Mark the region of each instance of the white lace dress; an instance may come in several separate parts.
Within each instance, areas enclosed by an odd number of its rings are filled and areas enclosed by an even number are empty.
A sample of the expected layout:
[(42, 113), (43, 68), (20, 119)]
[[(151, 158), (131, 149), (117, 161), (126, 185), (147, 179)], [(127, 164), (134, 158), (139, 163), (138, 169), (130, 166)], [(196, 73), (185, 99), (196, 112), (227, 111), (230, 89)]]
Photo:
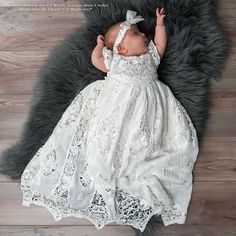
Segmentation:
[(28, 164), (21, 177), (21, 188), (23, 192), (23, 205), (28, 207), (32, 203), (45, 207), (49, 210), (56, 221), (68, 216), (88, 219), (99, 230), (109, 223), (114, 222), (118, 224), (130, 225), (144, 232), (147, 223), (153, 215), (161, 215), (165, 226), (176, 223), (181, 224), (185, 222), (192, 191), (192, 170), (198, 154), (198, 142), (195, 129), (185, 109), (176, 99), (167, 85), (158, 80), (157, 73), (157, 67), (160, 62), (160, 57), (154, 43), (150, 41), (147, 53), (137, 56), (126, 57), (118, 54), (112, 55), (108, 49), (104, 48), (103, 53), (106, 66), (109, 70), (104, 80), (98, 80), (89, 84), (79, 93), (65, 111), (47, 141), (37, 152)]

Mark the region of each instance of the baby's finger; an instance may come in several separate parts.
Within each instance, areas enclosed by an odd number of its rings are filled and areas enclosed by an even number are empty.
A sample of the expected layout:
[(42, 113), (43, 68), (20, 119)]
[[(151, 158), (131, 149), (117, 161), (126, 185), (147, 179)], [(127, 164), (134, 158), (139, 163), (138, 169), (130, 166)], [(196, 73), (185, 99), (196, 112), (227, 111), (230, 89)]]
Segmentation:
[(104, 44), (104, 40), (102, 38), (100, 34), (97, 38), (97, 43), (99, 44), (100, 43)]

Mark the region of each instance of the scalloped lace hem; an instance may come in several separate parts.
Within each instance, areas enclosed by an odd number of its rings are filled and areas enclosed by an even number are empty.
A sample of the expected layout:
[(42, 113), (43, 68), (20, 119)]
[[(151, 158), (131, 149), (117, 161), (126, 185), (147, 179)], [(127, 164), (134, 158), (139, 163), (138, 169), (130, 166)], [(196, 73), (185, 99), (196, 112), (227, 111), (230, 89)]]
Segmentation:
[[(101, 230), (104, 226), (110, 223), (114, 222), (121, 225), (128, 225), (140, 230), (142, 232), (144, 231), (148, 222), (152, 216), (157, 215), (157, 216), (161, 215), (165, 227), (171, 224), (184, 224), (186, 219), (186, 213), (182, 213), (178, 218), (173, 219), (169, 218), (170, 211), (169, 213), (165, 209), (163, 213), (163, 208), (167, 207), (168, 210), (170, 206), (161, 206), (153, 207), (151, 213), (147, 216), (142, 225), (138, 224), (134, 221), (135, 222), (127, 222), (118, 218), (114, 220), (114, 218), (109, 216), (107, 220), (97, 221), (87, 215), (82, 213), (79, 209), (75, 209), (67, 207), (67, 209), (64, 207), (59, 205), (54, 201), (42, 195), (37, 193), (35, 194), (31, 194), (31, 196), (27, 195), (28, 193), (23, 192), (23, 198), (22, 205), (28, 207), (32, 204), (45, 207), (51, 214), (55, 221), (59, 221), (63, 219), (62, 218), (71, 216), (79, 218), (83, 218), (89, 220), (94, 225), (97, 230)], [(167, 216), (164, 214), (167, 213)], [(177, 212), (180, 213), (180, 211)]]

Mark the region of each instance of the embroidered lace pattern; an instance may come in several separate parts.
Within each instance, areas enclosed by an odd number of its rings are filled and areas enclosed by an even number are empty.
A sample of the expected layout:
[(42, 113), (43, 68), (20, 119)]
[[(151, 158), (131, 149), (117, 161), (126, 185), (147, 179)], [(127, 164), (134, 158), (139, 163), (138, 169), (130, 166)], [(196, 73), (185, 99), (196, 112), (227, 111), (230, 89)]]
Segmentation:
[(151, 40), (148, 46), (149, 52), (152, 56), (154, 60), (156, 66), (158, 66), (160, 63), (160, 56), (156, 47), (156, 46), (152, 40)]
[(129, 129), (130, 131), (129, 127), (131, 124), (132, 117), (133, 113), (134, 103), (140, 91), (140, 90), (137, 86), (137, 88), (132, 90), (132, 92), (130, 100), (129, 99), (126, 111), (129, 118), (128, 120), (130, 121), (128, 125), (122, 131), (119, 142), (118, 147), (116, 150), (116, 153), (115, 158), (113, 162), (113, 166), (114, 170), (112, 178), (116, 175), (122, 175), (122, 173), (118, 174), (119, 171), (122, 165), (122, 156), (125, 149), (124, 147), (126, 146), (128, 135)]
[(110, 70), (110, 64), (113, 58), (113, 56), (112, 51), (108, 49), (105, 47), (103, 47), (102, 52), (102, 53), (104, 57), (104, 62), (107, 69)]
[[(34, 177), (37, 172), (37, 166), (32, 164), (31, 168), (23, 175), (23, 182), (21, 186), (23, 190), (23, 205), (28, 206), (32, 203), (37, 205), (46, 207), (52, 215), (56, 222), (67, 216), (74, 216), (80, 218), (85, 218), (92, 222), (98, 230), (102, 229), (105, 225), (115, 221), (120, 224), (125, 225), (131, 225), (136, 228), (141, 230), (143, 232), (148, 222), (152, 216), (156, 214), (161, 215), (165, 225), (176, 223), (184, 223), (187, 214), (182, 213), (178, 206), (173, 203), (172, 206), (168, 206), (161, 202), (153, 193), (153, 206), (146, 203), (143, 199), (133, 196), (124, 189), (117, 187), (116, 188), (114, 199), (116, 200), (118, 218), (113, 218), (110, 212), (110, 208), (106, 203), (101, 194), (96, 190), (91, 203), (85, 210), (82, 210), (71, 208), (69, 204), (66, 204), (68, 195), (63, 195), (64, 200), (56, 198), (55, 199), (49, 198), (38, 193), (31, 191), (29, 183), (32, 178)], [(111, 192), (113, 191), (106, 187), (106, 191)], [(39, 155), (41, 149), (39, 149), (37, 155)]]
[[(103, 121), (99, 126), (98, 130), (96, 134), (96, 137), (98, 141), (100, 150), (100, 153), (105, 154), (109, 153), (110, 148), (113, 142), (115, 134), (118, 129), (117, 128), (117, 116), (119, 116), (119, 108), (110, 116), (109, 116), (105, 119)], [(119, 83), (115, 83), (113, 87), (112, 86), (112, 91), (106, 102), (106, 107), (109, 107), (113, 100), (119, 90)]]
[(182, 131), (180, 131), (181, 135), (182, 135), (187, 138), (189, 142), (193, 142), (194, 138), (195, 140), (196, 133), (195, 129), (191, 120), (191, 119), (185, 109), (180, 102), (176, 99), (177, 111), (178, 118), (182, 125), (184, 125), (182, 129)]
[[(29, 164), (29, 168), (22, 175), (21, 187), (23, 191), (23, 205), (28, 206), (32, 203), (46, 207), (51, 213), (56, 221), (57, 221), (67, 216), (75, 216), (81, 218), (85, 218), (91, 221), (98, 230), (102, 228), (107, 224), (114, 221), (118, 223), (131, 225), (143, 231), (144, 230), (149, 219), (155, 214), (161, 214), (165, 225), (173, 223), (184, 223), (186, 216), (186, 214), (182, 212), (180, 208), (173, 203), (171, 206), (167, 206), (152, 193), (153, 197), (153, 205), (150, 205), (142, 199), (133, 195), (126, 190), (117, 186), (114, 197), (116, 200), (118, 218), (113, 218), (109, 206), (105, 201), (102, 195), (96, 189), (90, 206), (82, 210), (70, 208), (69, 200), (68, 189), (77, 164), (84, 134), (83, 128), (87, 121), (83, 116), (79, 121), (78, 126), (71, 144), (64, 169), (59, 181), (51, 196), (47, 197), (31, 190), (30, 185), (33, 178), (36, 176), (40, 169), (40, 162), (37, 162), (37, 157), (39, 157), (44, 147), (41, 147)], [(76, 115), (79, 109), (84, 109), (80, 106), (77, 106), (77, 110), (72, 104), (67, 110), (63, 118), (58, 124), (62, 127), (66, 127), (76, 120)], [(46, 165), (42, 170), (45, 175), (49, 175), (53, 173), (57, 167), (55, 150), (54, 149), (45, 157)], [(91, 180), (86, 172), (88, 164), (86, 164), (80, 175), (80, 181), (83, 186), (87, 187), (91, 184)], [(121, 163), (119, 158), (123, 149), (121, 147), (126, 140), (127, 134), (123, 133), (121, 138), (122, 142), (119, 151), (120, 153), (115, 160), (114, 165), (115, 170), (118, 171)], [(99, 89), (96, 89), (94, 95), (88, 100), (84, 108), (92, 111), (96, 110), (93, 106), (95, 97), (99, 95)], [(134, 93), (131, 100), (129, 102), (129, 108), (131, 109), (136, 96), (139, 94), (139, 89), (133, 89)], [(141, 127), (142, 132), (147, 133), (145, 126)], [(114, 191), (106, 186), (105, 191), (110, 192)], [(81, 95), (76, 98), (78, 99), (82, 99), (82, 92)], [(127, 109), (132, 117), (132, 110), (128, 110)], [(149, 136), (144, 135), (144, 139)], [(148, 142), (149, 138), (145, 141), (144, 143)], [(149, 181), (148, 177), (146, 180)]]
[(42, 169), (43, 176), (44, 175), (46, 176), (52, 174), (57, 168), (57, 161), (56, 152), (54, 148), (48, 155), (46, 155), (45, 159), (43, 161), (44, 165)]
[(89, 177), (88, 173), (87, 172), (87, 168), (88, 164), (86, 163), (84, 168), (82, 170), (80, 174), (80, 182), (83, 187), (86, 187), (90, 185), (92, 181)]

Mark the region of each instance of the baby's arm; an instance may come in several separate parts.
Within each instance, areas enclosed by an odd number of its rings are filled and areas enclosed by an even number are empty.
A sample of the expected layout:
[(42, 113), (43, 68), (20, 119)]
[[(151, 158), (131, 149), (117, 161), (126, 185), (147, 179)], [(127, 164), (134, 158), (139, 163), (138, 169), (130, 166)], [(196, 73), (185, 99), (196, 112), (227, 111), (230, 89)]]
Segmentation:
[(102, 50), (104, 46), (103, 38), (100, 34), (97, 38), (97, 44), (93, 51), (91, 56), (91, 60), (94, 66), (100, 70), (104, 72), (107, 72), (108, 71), (105, 66), (104, 62), (104, 58), (102, 54)]
[(163, 57), (165, 50), (167, 42), (167, 38), (166, 29), (164, 21), (164, 17), (165, 17), (164, 13), (164, 9), (162, 8), (159, 14), (158, 9), (160, 8), (157, 8), (156, 10), (157, 22), (156, 20), (155, 35), (154, 42), (156, 46), (161, 58)]

